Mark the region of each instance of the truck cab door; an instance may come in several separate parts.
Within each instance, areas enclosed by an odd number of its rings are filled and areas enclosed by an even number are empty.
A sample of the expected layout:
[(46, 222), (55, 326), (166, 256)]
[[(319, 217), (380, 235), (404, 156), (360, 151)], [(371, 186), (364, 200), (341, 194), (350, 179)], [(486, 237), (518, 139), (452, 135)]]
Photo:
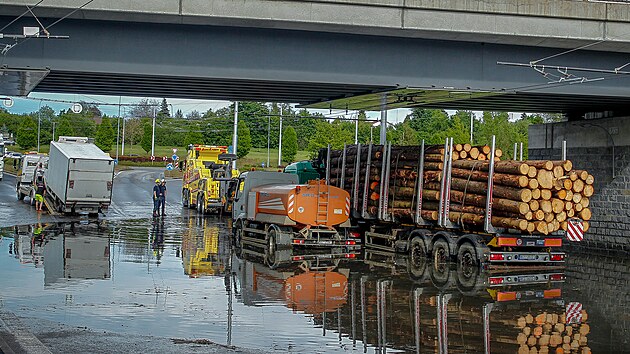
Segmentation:
[(238, 183), (236, 187), (234, 203), (233, 212), (233, 218), (236, 219), (240, 216), (246, 213), (247, 195), (245, 187), (245, 179), (246, 178), (242, 177), (238, 179)]

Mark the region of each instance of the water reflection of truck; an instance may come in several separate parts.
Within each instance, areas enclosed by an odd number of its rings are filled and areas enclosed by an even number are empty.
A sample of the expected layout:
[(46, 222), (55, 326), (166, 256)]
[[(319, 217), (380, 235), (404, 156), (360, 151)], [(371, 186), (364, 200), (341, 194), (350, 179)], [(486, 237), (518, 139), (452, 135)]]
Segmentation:
[[(356, 293), (350, 295), (357, 298), (351, 316), (343, 318), (343, 332), (363, 341), (365, 346), (374, 346), (380, 351), (387, 349), (401, 350), (407, 352), (534, 353), (549, 353), (560, 347), (566, 353), (574, 351), (589, 353), (587, 338), (589, 328), (586, 320), (587, 314), (583, 310), (581, 323), (569, 323), (560, 285), (565, 279), (564, 272), (558, 269), (540, 268), (535, 271), (499, 272), (473, 267), (466, 269), (451, 266), (441, 270), (434, 266), (412, 269), (406, 256), (394, 261), (386, 256), (368, 254), (366, 260), (370, 270), (351, 278)], [(437, 269), (440, 274), (434, 274)]]
[(237, 292), (241, 300), (246, 305), (254, 306), (271, 302), (280, 302), (292, 310), (315, 315), (338, 310), (347, 303), (349, 270), (340, 265), (343, 256), (327, 254), (317, 255), (313, 254), (305, 258), (289, 254), (282, 264), (273, 269), (264, 264), (262, 253), (257, 256), (248, 252), (243, 258), (232, 257), (232, 271), (236, 273), (239, 285)]
[(95, 215), (106, 210), (111, 203), (114, 172), (114, 160), (86, 138), (80, 137), (69, 137), (61, 136), (57, 142), (51, 142), (48, 167), (45, 172), (44, 176), (51, 207), (57, 212), (66, 213), (77, 213)]
[(0, 180), (1, 182), (3, 178), (4, 168), (4, 162), (5, 148), (5, 144), (4, 139), (2, 134), (0, 134)]
[(229, 238), (225, 237), (221, 237), (219, 226), (217, 220), (207, 219), (201, 219), (201, 230), (194, 225), (195, 218), (189, 218), (188, 226), (183, 236), (181, 250), (184, 269), (184, 273), (190, 277), (195, 278), (203, 276), (223, 276), (225, 273), (230, 254), (229, 243)]

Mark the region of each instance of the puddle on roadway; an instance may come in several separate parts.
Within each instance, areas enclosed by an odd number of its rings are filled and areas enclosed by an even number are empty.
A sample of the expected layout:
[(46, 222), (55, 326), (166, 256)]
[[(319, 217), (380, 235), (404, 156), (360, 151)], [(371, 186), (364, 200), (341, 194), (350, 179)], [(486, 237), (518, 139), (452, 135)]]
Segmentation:
[(620, 352), (628, 347), (627, 285), (613, 286), (616, 273), (626, 285), (630, 269), (626, 261), (613, 258), (574, 257), (566, 271), (549, 269), (528, 273), (505, 274), (426, 266), (422, 261), (411, 266), (406, 257), (390, 257), (366, 253), (355, 258), (331, 259), (324, 257), (316, 261), (292, 261), (294, 255), (284, 252), (271, 270), (255, 252), (244, 252), (238, 257), (231, 252), (228, 221), (208, 217), (204, 219), (193, 217), (154, 222), (148, 220), (26, 225), (1, 230), (0, 255), (0, 304), (19, 315), (45, 319), (98, 330), (173, 338), (207, 339), (217, 343), (282, 352), (411, 352), (517, 352), (521, 346), (554, 353), (557, 339), (581, 354), (586, 346), (597, 352)]

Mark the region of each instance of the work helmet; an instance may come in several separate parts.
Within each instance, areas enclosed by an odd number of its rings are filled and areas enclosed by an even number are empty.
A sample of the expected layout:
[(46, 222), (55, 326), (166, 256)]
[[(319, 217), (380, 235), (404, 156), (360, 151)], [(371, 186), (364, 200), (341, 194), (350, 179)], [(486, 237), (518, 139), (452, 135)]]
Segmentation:
[(165, 179), (162, 179), (161, 182), (164, 183), (165, 183)]
[(160, 179), (156, 179), (155, 182), (156, 183), (160, 183)]

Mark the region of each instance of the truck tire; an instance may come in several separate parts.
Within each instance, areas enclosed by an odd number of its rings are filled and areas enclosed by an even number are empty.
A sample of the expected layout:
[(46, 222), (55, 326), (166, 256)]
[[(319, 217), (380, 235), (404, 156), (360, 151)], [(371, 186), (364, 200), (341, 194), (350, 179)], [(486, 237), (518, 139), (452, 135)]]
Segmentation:
[(35, 204), (35, 192), (32, 190), (29, 196), (30, 200), (30, 202), (29, 200), (31, 206), (34, 206)]
[(475, 248), (472, 244), (468, 242), (464, 242), (459, 246), (457, 254), (457, 261), (462, 267), (477, 266), (479, 262), (478, 263), (478, 259)]
[(233, 239), (233, 244), (235, 251), (236, 257), (240, 257), (242, 253), (243, 246), (242, 242), (244, 233), (243, 227), (244, 228), (242, 220), (238, 220), (234, 226)]
[(267, 265), (271, 268), (275, 268), (276, 264), (277, 238), (276, 229), (269, 227), (267, 235), (267, 246), (265, 254), (265, 258), (267, 262)]
[(411, 240), (409, 246), (409, 271), (411, 276), (416, 279), (422, 278), (425, 272), (426, 268), (426, 264), (428, 259), (427, 254), (427, 249), (425, 241), (423, 237), (416, 235)]
[(24, 194), (19, 191), (19, 185), (17, 191), (16, 189), (17, 199), (21, 201), (24, 200), (25, 196)]
[(189, 206), (189, 197), (187, 191), (188, 190), (183, 190), (182, 193), (182, 201), (183, 207), (188, 208)]
[(433, 245), (432, 254), (432, 259), (435, 266), (443, 264), (449, 261), (450, 255), (449, 246), (446, 240), (441, 238), (437, 239)]

